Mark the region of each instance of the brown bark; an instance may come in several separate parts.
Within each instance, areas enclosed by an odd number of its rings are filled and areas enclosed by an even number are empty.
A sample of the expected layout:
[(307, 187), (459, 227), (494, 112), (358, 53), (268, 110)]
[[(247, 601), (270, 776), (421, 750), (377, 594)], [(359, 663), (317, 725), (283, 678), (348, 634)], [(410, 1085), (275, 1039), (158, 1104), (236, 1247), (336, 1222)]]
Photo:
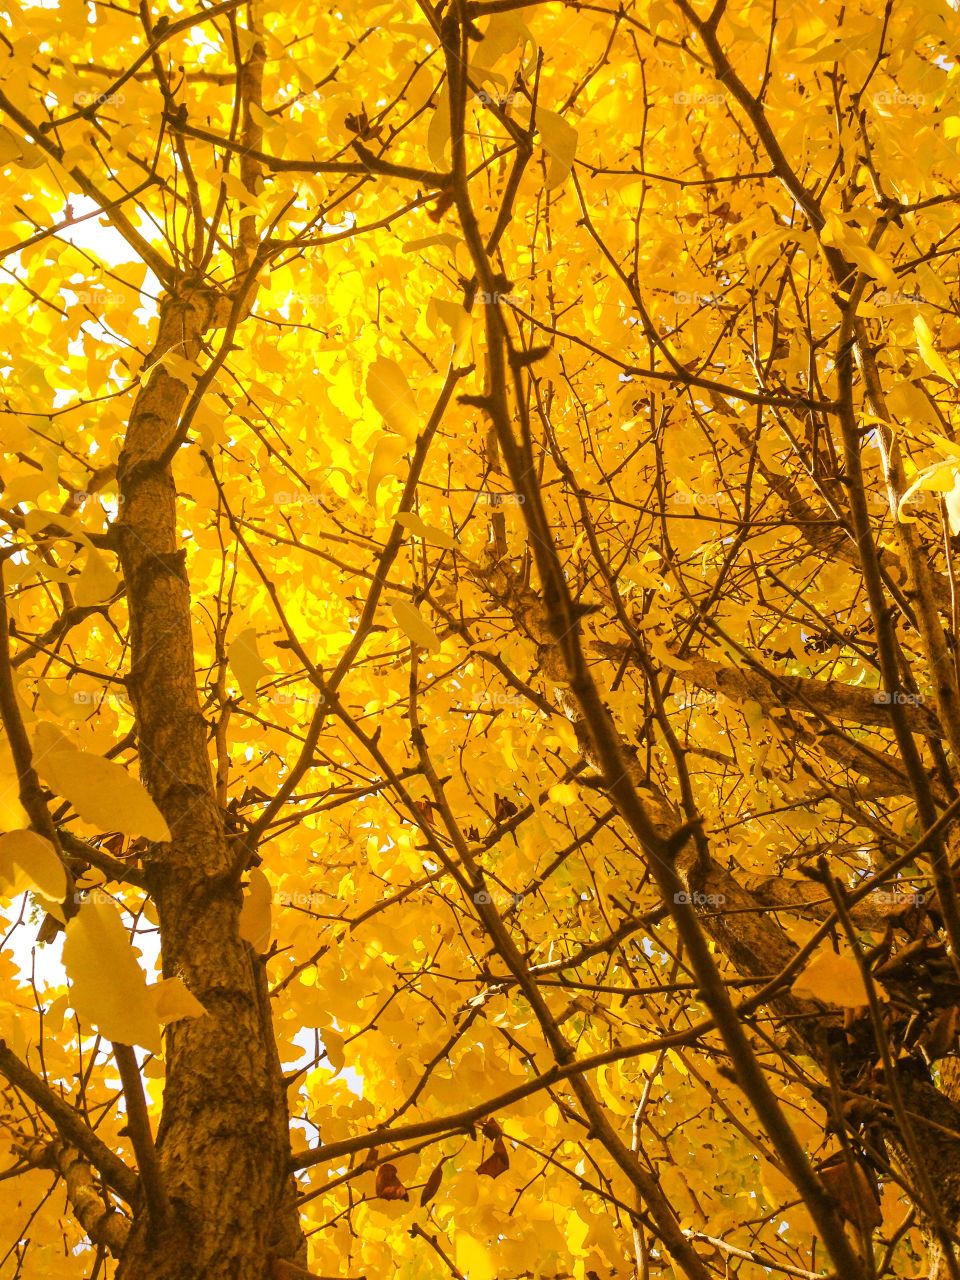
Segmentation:
[(67, 1197), (75, 1216), (93, 1243), (103, 1245), (116, 1257), (121, 1254), (129, 1237), (130, 1221), (107, 1204), (90, 1168), (75, 1148), (57, 1140), (46, 1154), (48, 1161), (62, 1177)]
[[(207, 1010), (206, 1016), (177, 1021), (165, 1033), (166, 1084), (157, 1141), (159, 1176), (172, 1212), (165, 1227), (152, 1221), (142, 1205), (117, 1272), (119, 1280), (260, 1280), (276, 1257), (295, 1257), (301, 1244), (290, 1166), (289, 1130), (284, 1083), (274, 1041), (263, 964), (237, 932), (241, 895), (215, 794), (195, 682), (190, 597), (183, 550), (177, 543), (175, 479), (162, 454), (175, 434), (189, 387), (160, 366), (152, 369), (134, 407), (118, 470), (123, 503), (118, 545), (130, 612), (131, 664), (128, 684), (135, 709), (142, 776), (171, 830), (171, 843), (152, 846), (145, 865), (146, 882), (159, 908), (164, 976), (179, 975)], [(193, 361), (211, 314), (209, 294), (185, 289), (163, 304), (154, 359), (169, 353)]]

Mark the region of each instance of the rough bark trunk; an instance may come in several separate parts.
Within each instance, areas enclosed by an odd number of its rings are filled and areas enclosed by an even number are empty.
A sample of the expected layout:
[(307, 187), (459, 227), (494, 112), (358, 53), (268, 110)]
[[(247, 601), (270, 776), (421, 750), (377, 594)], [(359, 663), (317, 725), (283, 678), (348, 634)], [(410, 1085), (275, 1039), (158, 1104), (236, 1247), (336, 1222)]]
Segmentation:
[[(206, 1016), (175, 1022), (165, 1033), (166, 1084), (157, 1139), (160, 1173), (172, 1211), (166, 1226), (151, 1221), (145, 1210), (139, 1214), (120, 1263), (117, 1280), (262, 1280), (276, 1257), (295, 1258), (301, 1243), (292, 1177), (285, 1088), (273, 1034), (263, 964), (238, 934), (241, 892), (230, 872), (232, 857), (215, 797), (204, 724), (196, 692), (190, 592), (177, 532), (175, 483), (163, 454), (174, 435), (189, 388), (162, 366), (153, 369), (135, 404), (118, 468), (123, 510), (117, 534), (130, 614), (131, 649), (130, 694), (135, 709), (142, 776), (171, 829), (171, 843), (153, 846), (146, 861), (146, 881), (159, 909), (164, 976), (179, 975), (207, 1010)], [(211, 314), (208, 294), (185, 290), (162, 306), (155, 360), (168, 353), (194, 361)]]

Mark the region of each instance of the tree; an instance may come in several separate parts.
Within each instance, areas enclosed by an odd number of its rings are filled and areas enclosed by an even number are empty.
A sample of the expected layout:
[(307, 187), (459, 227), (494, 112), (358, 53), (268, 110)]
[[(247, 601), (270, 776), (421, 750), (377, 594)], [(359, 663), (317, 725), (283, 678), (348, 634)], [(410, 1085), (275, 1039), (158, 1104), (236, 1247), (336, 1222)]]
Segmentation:
[(233, 1), (169, 12), (64, 2), (8, 10), (0, 28), (0, 156), (5, 190), (0, 623), (0, 882), (6, 921), (2, 1037), (4, 1276), (167, 1280), (407, 1278), (833, 1276), (960, 1277), (960, 915), (956, 876), (960, 806), (960, 453), (956, 9), (903, 1), (801, 5), (482, 0), (272, 8)]

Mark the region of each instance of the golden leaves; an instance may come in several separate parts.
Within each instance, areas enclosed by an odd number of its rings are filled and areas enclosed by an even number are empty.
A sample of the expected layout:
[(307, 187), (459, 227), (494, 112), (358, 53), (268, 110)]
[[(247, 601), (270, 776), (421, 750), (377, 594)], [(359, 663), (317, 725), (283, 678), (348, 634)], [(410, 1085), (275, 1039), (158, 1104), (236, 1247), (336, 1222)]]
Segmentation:
[(559, 114), (540, 107), (537, 111), (536, 120), (544, 150), (550, 159), (546, 180), (546, 188), (550, 189), (562, 184), (570, 173), (577, 148), (579, 135), (577, 129)]
[(444, 1159), (437, 1164), (428, 1177), (421, 1192), (420, 1201), (421, 1206), (424, 1206), (432, 1200), (438, 1191), (442, 1181), (444, 1165), (447, 1161)]
[[(670, 920), (596, 955), (623, 920), (658, 908), (594, 776), (570, 773), (590, 748), (536, 616), (543, 589), (524, 503), (537, 482), (567, 583), (597, 608), (581, 620), (586, 663), (630, 754), (651, 779), (676, 777), (632, 650), (640, 643), (664, 681), (666, 706), (718, 856), (736, 871), (770, 875), (837, 828), (827, 786), (843, 787), (810, 715), (799, 759), (786, 759), (791, 715), (699, 688), (688, 677), (704, 638), (676, 625), (723, 583), (716, 619), (736, 641), (787, 679), (796, 673), (862, 682), (870, 632), (852, 566), (813, 555), (803, 540), (823, 527), (835, 414), (814, 414), (812, 471), (804, 412), (745, 404), (734, 394), (834, 396), (836, 304), (814, 232), (756, 148), (750, 118), (686, 46), (682, 14), (657, 0), (629, 33), (600, 7), (571, 19), (554, 5), (483, 17), (470, 49), (466, 150), (479, 231), (510, 294), (495, 314), (508, 328), (518, 377), (508, 390), (524, 476), (497, 449), (484, 406), (492, 296), (481, 295), (450, 187), (363, 174), (274, 171), (261, 186), (224, 170), (221, 149), (183, 132), (209, 229), (209, 280), (235, 280), (235, 229), (290, 203), (264, 259), (259, 295), (175, 463), (177, 502), (193, 597), (196, 684), (230, 833), (243, 837), (304, 755), (308, 770), (277, 813), (245, 884), (239, 931), (269, 962), (284, 1062), (316, 1049), (319, 1066), (291, 1088), (292, 1115), (306, 1102), (324, 1142), (353, 1137), (401, 1110), (435, 1060), (410, 1117), (436, 1116), (521, 1084), (544, 1055), (536, 1021), (502, 973), (473, 906), (497, 908), (531, 966), (586, 952), (578, 981), (655, 987), (639, 1001), (583, 992), (564, 1023), (583, 1056), (609, 1047), (642, 1000), (657, 1027), (684, 1025), (697, 994), (673, 968)], [(99, 829), (168, 834), (122, 790), (136, 770), (105, 756), (136, 729), (128, 702), (107, 695), (127, 673), (126, 613), (110, 542), (84, 543), (79, 519), (49, 535), (64, 500), (117, 455), (137, 353), (148, 349), (156, 282), (135, 277), (116, 232), (91, 220), (69, 231), (78, 243), (26, 247), (10, 290), (5, 349), (13, 353), (7, 426), (15, 443), (3, 505), (18, 520), (11, 539), (22, 702), (77, 728), (77, 744), (39, 733), (35, 753), (45, 781)], [(825, 239), (870, 278), (862, 310), (872, 341), (889, 343), (880, 372), (894, 419), (909, 426), (906, 504), (923, 490), (945, 495), (954, 534), (960, 518), (951, 459), (930, 470), (922, 428), (955, 435), (951, 259), (931, 256), (928, 278), (903, 263), (949, 246), (955, 209), (949, 202), (878, 221), (874, 187), (827, 86), (807, 71), (840, 54), (833, 16), (786, 15), (771, 46), (758, 10), (725, 14), (718, 31), (748, 85), (760, 86), (785, 153), (823, 194)], [(351, 164), (348, 121), (396, 163), (449, 165), (449, 93), (428, 14), (363, 4), (347, 11), (271, 15), (263, 102), (249, 111), (269, 150)], [(614, 1210), (575, 1181), (620, 1177), (564, 1110), (562, 1089), (523, 1100), (515, 1145), (491, 1128), (484, 1151), (451, 1167), (429, 1146), (419, 1191), (470, 1279), (523, 1272), (530, 1257), (548, 1274), (618, 1274), (633, 1264)], [(702, 1198), (705, 1231), (742, 1221), (759, 1153), (696, 1082), (707, 1055), (694, 1045), (685, 1059), (609, 1064), (588, 1076), (606, 1113), (628, 1128), (649, 1067), (651, 1121), (663, 1134), (664, 1182), (685, 1206), (685, 1182), (723, 1190)], [(393, 1155), (351, 1204), (342, 1186), (321, 1190), (305, 1207), (315, 1271), (331, 1275), (354, 1248), (357, 1273), (388, 1274), (397, 1256), (409, 1269), (407, 1156)], [(56, 126), (72, 162), (109, 175), (111, 193), (134, 189), (166, 105), (153, 77), (141, 76), (90, 123)], [(59, 39), (56, 65), (24, 48), (22, 65), (47, 68), (52, 99), (67, 104), (95, 75), (69, 66), (128, 65), (140, 23), (120, 9)], [(203, 22), (176, 52), (191, 124), (225, 137), (232, 106), (232, 50)], [(465, 839), (480, 860), (490, 903), (460, 903), (436, 855), (448, 834), (425, 795), (409, 725), (414, 693), (428, 746)], [(188, 177), (163, 136), (155, 160), (157, 179), (124, 207), (161, 247), (190, 246)], [(2, 884), (58, 897), (64, 873), (25, 825), (5, 787), (11, 841), (0, 841)], [(938, 200), (945, 180), (899, 146), (888, 112), (871, 156), (885, 191)], [(840, 1008), (865, 999), (853, 956), (818, 955), (795, 987)], [(59, 221), (74, 190), (38, 179), (29, 222), (15, 212), (21, 169), (9, 169), (8, 245)], [(142, 991), (121, 959), (130, 1002), (167, 1019), (203, 1015), (199, 1000), (174, 978)], [(319, 705), (301, 652), (328, 675), (347, 653), (334, 716), (305, 744), (302, 711)], [(421, 436), (448, 363), (469, 372), (428, 448)], [(37, 653), (27, 643), (58, 624), (61, 586), (92, 613)], [(200, 366), (173, 350), (144, 375), (194, 387)], [(863, 456), (877, 529), (890, 533), (876, 452), (865, 438)], [(787, 1243), (760, 1224), (756, 1247), (805, 1266), (792, 1209)], [(50, 1017), (43, 1031), (56, 1070), (72, 1031)], [(536, 98), (533, 163), (519, 165), (516, 142)], [(124, 842), (113, 852), (136, 868), (169, 855)], [(800, 1084), (783, 1081), (791, 1123), (808, 1119)], [(936, 79), (936, 63), (898, 48), (893, 58)], [(411, 691), (409, 644), (445, 660), (425, 662)], [(955, 1019), (945, 1015), (927, 1051), (954, 1044)], [(854, 18), (853, 43), (882, 15), (876, 3)], [(850, 207), (830, 185), (840, 144)], [(397, 495), (414, 455), (420, 472), (401, 513)], [(734, 1083), (717, 1076), (720, 1103), (740, 1106)], [(141, 888), (110, 884), (110, 892), (140, 908)], [(883, 797), (870, 799), (873, 831), (888, 823)], [(923, 329), (901, 290), (924, 293)], [(16, 162), (19, 144), (0, 131), (0, 159)], [(519, 357), (548, 342), (551, 356), (527, 368)], [(691, 370), (734, 391), (684, 385)], [(889, 733), (868, 728), (862, 737), (888, 751)], [(916, 663), (917, 642), (904, 626), (905, 662)], [(216, 684), (225, 644), (229, 697)], [(917, 513), (938, 535), (935, 504)], [(530, 1188), (507, 1222), (515, 1185)], [(637, 635), (617, 621), (622, 601)]]
[(187, 1018), (202, 1016), (207, 1012), (203, 1005), (189, 990), (179, 976), (167, 979), (163, 979), (149, 988), (152, 995), (157, 1016), (163, 1026)]
[(48, 158), (41, 148), (19, 136), (5, 126), (0, 125), (0, 168), (13, 163), (22, 169), (33, 169), (44, 163)]
[(420, 425), (420, 420), (413, 395), (405, 374), (398, 364), (390, 358), (380, 357), (369, 366), (366, 387), (367, 394), (388, 426), (410, 443), (416, 438)]
[(932, 333), (925, 319), (919, 314), (914, 317), (914, 328), (917, 344), (917, 348), (922, 359), (929, 369), (954, 386), (958, 385), (956, 377), (936, 349)]
[(413, 643), (430, 652), (438, 652), (441, 646), (440, 639), (425, 620), (417, 607), (404, 600), (393, 600), (390, 606), (399, 627)]
[(51, 904), (58, 904), (66, 897), (68, 884), (66, 871), (52, 844), (46, 839), (33, 831), (24, 829), (13, 831), (0, 835), (0, 890), (6, 897), (30, 889)]
[(71, 984), (71, 1002), (78, 1015), (109, 1039), (123, 1044), (138, 1045), (153, 1052), (160, 1052), (160, 1021), (144, 977), (117, 909), (112, 903), (84, 902), (76, 916), (68, 922), (63, 950), (63, 962)]
[(77, 604), (83, 608), (109, 599), (117, 591), (120, 581), (118, 576), (110, 567), (105, 557), (97, 551), (91, 548), (88, 552), (85, 564), (74, 584), (74, 593)]
[(244, 896), (239, 925), (240, 936), (248, 942), (258, 952), (266, 951), (269, 945), (272, 926), (272, 889), (269, 881), (263, 871), (258, 868), (253, 868), (247, 873), (248, 886)]
[(844, 222), (834, 213), (827, 213), (821, 233), (821, 238), (825, 244), (836, 246), (844, 256), (856, 265), (866, 274), (878, 280), (888, 289), (898, 289), (899, 280), (890, 263), (880, 256), (867, 242), (863, 235), (856, 227)]
[[(868, 1003), (868, 995), (859, 964), (850, 951), (845, 948), (836, 953), (828, 943), (823, 943), (793, 984), (793, 989), (798, 995), (811, 997), (840, 1007), (853, 1008), (864, 1006)], [(875, 983), (879, 995), (883, 998), (883, 988)]]
[(243, 630), (235, 637), (228, 650), (228, 661), (244, 698), (251, 703), (256, 701), (258, 681), (270, 672), (260, 655), (257, 643), (257, 633), (255, 628), (249, 627)]
[(63, 961), (70, 984), (70, 1000), (77, 1015), (110, 1040), (124, 1044), (138, 1045), (158, 1054), (161, 1046), (161, 1027), (176, 1021), (206, 1015), (206, 1009), (187, 988), (180, 977), (168, 978), (149, 987), (116, 905), (99, 900), (84, 902), (75, 917), (68, 921), (63, 949)]
[(409, 532), (427, 542), (444, 549), (453, 550), (457, 545), (456, 539), (445, 531), (434, 526), (426, 524), (419, 516), (411, 512), (400, 512), (396, 517), (396, 521)]
[(409, 447), (401, 440), (394, 436), (384, 435), (377, 442), (374, 448), (367, 479), (367, 497), (371, 506), (377, 507), (379, 485), (389, 476), (395, 474)]
[(77, 748), (53, 726), (44, 722), (38, 725), (35, 740), (35, 765), (41, 777), (58, 794), (66, 798), (84, 820), (101, 831), (117, 831), (155, 841), (169, 841), (171, 837), (166, 821), (142, 784), (118, 764)]

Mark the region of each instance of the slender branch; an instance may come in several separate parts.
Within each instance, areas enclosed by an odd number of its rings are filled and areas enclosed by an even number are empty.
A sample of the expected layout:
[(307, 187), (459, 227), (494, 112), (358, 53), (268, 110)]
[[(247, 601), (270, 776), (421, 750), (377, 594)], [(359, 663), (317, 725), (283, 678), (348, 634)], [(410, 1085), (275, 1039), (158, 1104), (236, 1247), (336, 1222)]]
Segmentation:
[(453, 1261), (439, 1243), (436, 1235), (428, 1234), (417, 1222), (410, 1229), (410, 1237), (421, 1238), (436, 1252), (448, 1269), (454, 1280), (466, 1280), (462, 1272), (458, 1269)]
[(48, 809), (38, 776), (33, 766), (32, 750), (17, 701), (11, 666), (9, 622), (7, 612), (7, 598), (4, 580), (4, 560), (0, 557), (0, 714), (11, 750), (18, 778), (20, 799), (34, 829), (48, 841), (62, 858), (62, 850), (57, 830)]
[(226, 151), (234, 152), (256, 161), (272, 172), (293, 172), (355, 175), (374, 174), (428, 184), (432, 188), (442, 188), (449, 182), (450, 174), (390, 162), (376, 156), (359, 142), (354, 142), (354, 148), (360, 158), (358, 161), (323, 161), (311, 158), (287, 158), (275, 156), (255, 148), (249, 148), (220, 134), (183, 121), (168, 112), (166, 122), (173, 132), (205, 141)]
[(75, 1216), (93, 1244), (104, 1245), (117, 1258), (122, 1253), (132, 1225), (131, 1220), (123, 1216), (115, 1208), (105, 1207), (102, 1196), (88, 1165), (78, 1150), (58, 1141), (50, 1152), (52, 1161), (65, 1182), (67, 1196)]
[(161, 1226), (169, 1218), (170, 1206), (162, 1181), (157, 1154), (153, 1139), (141, 1077), (134, 1050), (131, 1046), (114, 1042), (113, 1048), (122, 1084), (127, 1114), (127, 1129), (137, 1157), (141, 1185), (152, 1223)]
[(139, 1178), (87, 1125), (74, 1108), (51, 1090), (4, 1042), (0, 1040), (0, 1073), (33, 1102), (50, 1118), (63, 1138), (74, 1147), (99, 1171), (105, 1183), (131, 1205), (138, 1199)]

